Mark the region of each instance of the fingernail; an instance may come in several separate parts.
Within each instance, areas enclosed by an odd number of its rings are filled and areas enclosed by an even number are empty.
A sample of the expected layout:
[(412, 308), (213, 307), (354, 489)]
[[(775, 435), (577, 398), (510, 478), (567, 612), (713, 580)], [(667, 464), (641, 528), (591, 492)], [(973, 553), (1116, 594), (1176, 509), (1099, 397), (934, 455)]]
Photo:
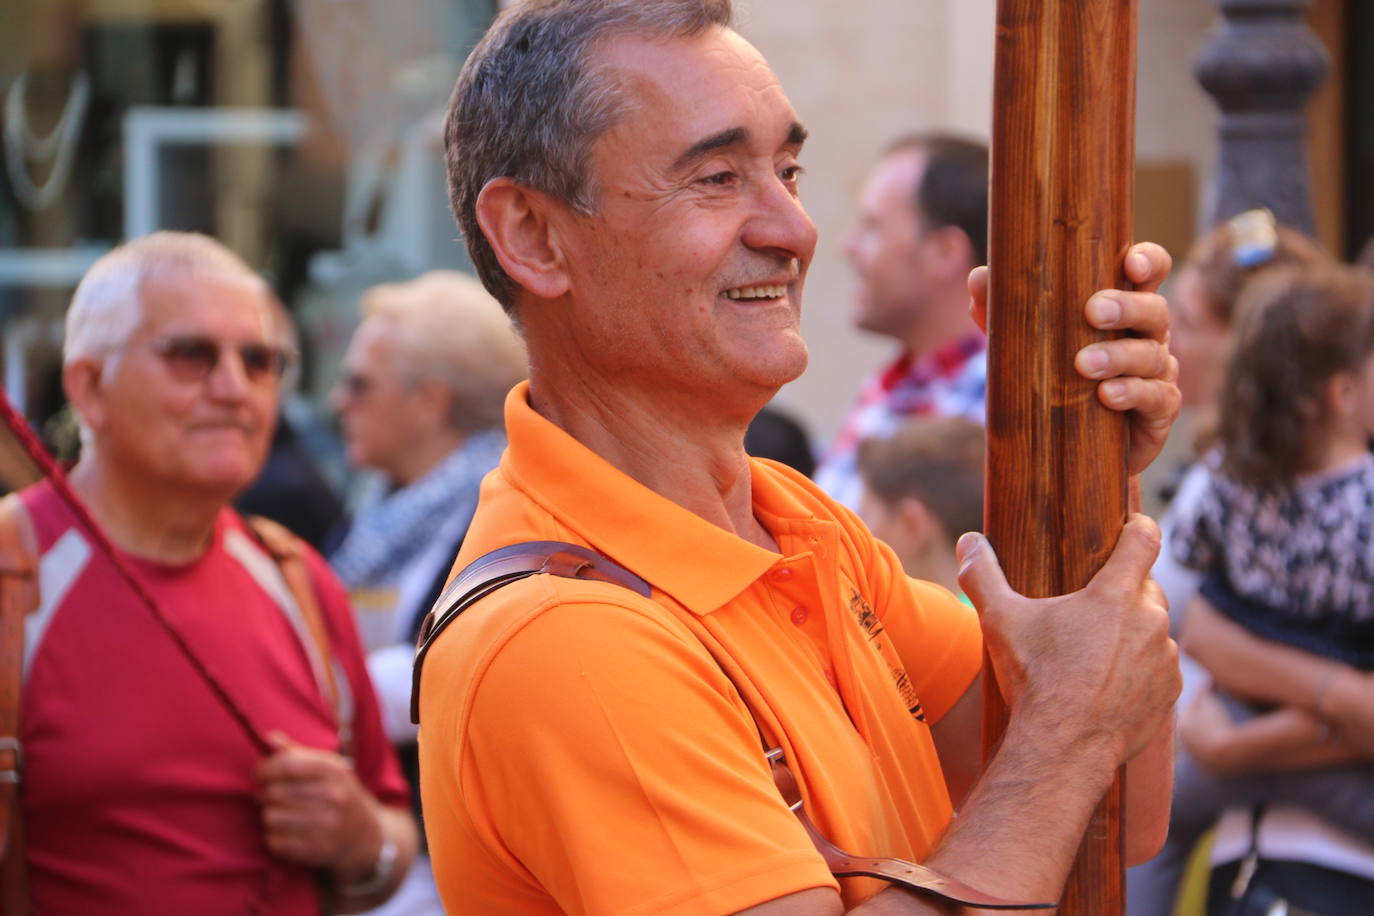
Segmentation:
[(1103, 349), (1096, 347), (1090, 347), (1082, 351), (1080, 359), (1084, 368), (1090, 375), (1095, 376), (1105, 374), (1109, 367), (1110, 360), (1108, 354)]
[(1122, 307), (1119, 301), (1105, 296), (1101, 296), (1092, 301), (1092, 312), (1095, 323), (1100, 327), (1107, 327), (1114, 326), (1122, 319)]
[(1143, 254), (1138, 252), (1133, 252), (1128, 257), (1132, 273), (1141, 274), (1148, 272), (1151, 268), (1151, 263), (1149, 258)]
[(1120, 402), (1127, 396), (1128, 390), (1127, 385), (1120, 381), (1113, 380), (1102, 383), (1102, 387), (1103, 393), (1108, 400), (1114, 402)]
[(986, 539), (980, 533), (970, 531), (961, 536), (956, 545), (956, 554), (960, 562), (960, 574), (969, 567), (982, 548)]

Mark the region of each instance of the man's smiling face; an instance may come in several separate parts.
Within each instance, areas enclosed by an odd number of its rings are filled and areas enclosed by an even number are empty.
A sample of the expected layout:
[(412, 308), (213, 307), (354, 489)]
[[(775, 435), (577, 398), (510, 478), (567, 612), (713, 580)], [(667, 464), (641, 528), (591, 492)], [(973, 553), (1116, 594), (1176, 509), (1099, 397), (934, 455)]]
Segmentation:
[(816, 230), (798, 200), (798, 157), (806, 132), (760, 53), (731, 30), (713, 29), (688, 39), (651, 40), (630, 36), (613, 39), (593, 54), (593, 65), (604, 68), (627, 96), (628, 113), (594, 145), (589, 171), (600, 204), (590, 217), (566, 211), (556, 218), (569, 270), (569, 301), (588, 366), (597, 371), (620, 376), (652, 373), (663, 386), (721, 391), (742, 385), (754, 392), (771, 391), (800, 374), (808, 358), (799, 331), (801, 288), (816, 242)]

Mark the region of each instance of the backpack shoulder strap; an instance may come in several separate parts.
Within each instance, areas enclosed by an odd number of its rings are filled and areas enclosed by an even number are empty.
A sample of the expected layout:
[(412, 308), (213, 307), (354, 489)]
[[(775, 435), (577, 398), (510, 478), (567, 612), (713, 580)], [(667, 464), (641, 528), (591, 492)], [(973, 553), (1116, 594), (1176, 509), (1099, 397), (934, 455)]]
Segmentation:
[(32, 522), (16, 492), (0, 499), (0, 858), (3, 862), (3, 901), (5, 913), (27, 913), (27, 900), (23, 848), (18, 799), (22, 769), (22, 749), (19, 737), (19, 715), (21, 699), (25, 617), (38, 606), (37, 541)]
[(305, 559), (303, 541), (284, 526), (263, 516), (250, 516), (246, 520), (250, 528), (276, 563), (295, 602), (299, 609), (322, 666), (326, 700), (339, 719), (338, 726), (347, 753), (349, 725), (343, 721), (344, 713), (340, 689), (335, 672), (334, 656), (328, 632)]
[(585, 547), (557, 541), (535, 541), (515, 544), (492, 551), (478, 558), (458, 573), (440, 595), (421, 625), (413, 669), (411, 703), (411, 722), (419, 725), (419, 688), (423, 661), (432, 643), (455, 618), (470, 606), (503, 586), (535, 574), (550, 574), (568, 578), (601, 581), (623, 586), (645, 597), (650, 597), (651, 589), (647, 582), (624, 567)]

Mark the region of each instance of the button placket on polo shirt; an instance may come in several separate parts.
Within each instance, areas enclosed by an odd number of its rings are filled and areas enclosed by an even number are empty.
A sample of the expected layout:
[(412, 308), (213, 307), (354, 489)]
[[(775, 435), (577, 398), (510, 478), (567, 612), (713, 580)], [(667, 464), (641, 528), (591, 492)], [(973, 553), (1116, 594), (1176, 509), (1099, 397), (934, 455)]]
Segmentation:
[(816, 664), (822, 677), (839, 699), (838, 679), (834, 669), (835, 661), (832, 657), (828, 615), (823, 605), (826, 599), (818, 572), (818, 562), (814, 547), (823, 545), (818, 537), (804, 535), (792, 538), (791, 547), (800, 548), (799, 552), (787, 555), (764, 578), (773, 596), (775, 612), (788, 630), (792, 631)]

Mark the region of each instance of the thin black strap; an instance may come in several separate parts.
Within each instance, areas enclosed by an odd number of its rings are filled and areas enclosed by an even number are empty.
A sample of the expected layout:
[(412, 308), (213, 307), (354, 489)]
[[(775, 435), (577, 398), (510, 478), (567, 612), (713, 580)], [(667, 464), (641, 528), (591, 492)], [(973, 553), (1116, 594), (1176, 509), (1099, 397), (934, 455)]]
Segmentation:
[(626, 587), (647, 598), (652, 593), (649, 584), (622, 566), (585, 547), (557, 541), (535, 541), (511, 545), (485, 554), (464, 568), (443, 591), (420, 627), (412, 679), (411, 722), (420, 724), (419, 693), (422, 665), (431, 645), (447, 626), (471, 605), (502, 587), (529, 576), (543, 573), (569, 578), (602, 581)]
[(1260, 864), (1259, 841), (1260, 826), (1268, 805), (1260, 802), (1251, 808), (1249, 823), (1249, 848), (1238, 869), (1231, 890), (1232, 900), (1239, 901), (1246, 896)]
[(1250, 822), (1250, 842), (1249, 853), (1259, 856), (1259, 836), (1260, 826), (1266, 812), (1267, 804), (1263, 803), (1259, 803), (1252, 808)]

